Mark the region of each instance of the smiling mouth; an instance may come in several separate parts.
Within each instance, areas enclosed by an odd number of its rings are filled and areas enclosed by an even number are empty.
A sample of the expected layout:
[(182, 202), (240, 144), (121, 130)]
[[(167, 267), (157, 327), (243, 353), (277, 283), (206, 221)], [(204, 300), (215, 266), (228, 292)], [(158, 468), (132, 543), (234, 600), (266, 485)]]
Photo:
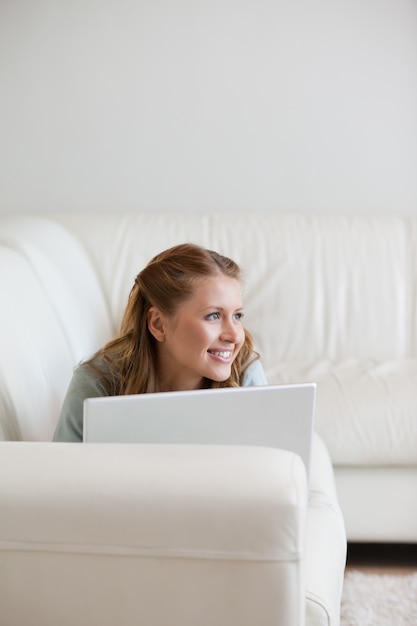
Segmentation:
[(208, 350), (209, 354), (211, 354), (219, 358), (227, 360), (228, 359), (230, 359), (233, 353), (234, 352), (230, 350), (220, 351)]

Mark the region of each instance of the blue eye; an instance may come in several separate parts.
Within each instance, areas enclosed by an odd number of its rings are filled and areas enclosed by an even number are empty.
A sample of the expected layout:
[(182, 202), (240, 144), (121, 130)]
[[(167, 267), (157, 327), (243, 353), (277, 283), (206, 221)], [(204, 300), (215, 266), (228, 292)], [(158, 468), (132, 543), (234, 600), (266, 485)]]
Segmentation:
[[(205, 318), (208, 321), (215, 321), (220, 319), (222, 315), (220, 311), (213, 311), (213, 312), (206, 315)], [(240, 322), (244, 316), (244, 312), (236, 312), (238, 313), (234, 313), (232, 317), (234, 321)]]
[(214, 321), (220, 318), (220, 313), (218, 312), (213, 312), (207, 315), (206, 314), (206, 319), (210, 321)]

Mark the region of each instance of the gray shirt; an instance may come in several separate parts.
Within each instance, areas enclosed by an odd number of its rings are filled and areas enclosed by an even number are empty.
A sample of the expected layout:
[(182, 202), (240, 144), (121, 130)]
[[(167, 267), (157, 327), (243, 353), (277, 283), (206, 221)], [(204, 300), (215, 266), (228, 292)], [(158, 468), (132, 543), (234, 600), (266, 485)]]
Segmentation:
[[(66, 394), (53, 439), (54, 441), (69, 442), (82, 442), (83, 438), (83, 403), (86, 398), (99, 397), (110, 395), (108, 391), (102, 383), (99, 374), (87, 365), (83, 364), (75, 369), (73, 376)], [(244, 377), (242, 386), (259, 386), (266, 385), (267, 381), (265, 375), (261, 362), (257, 359), (248, 369)]]

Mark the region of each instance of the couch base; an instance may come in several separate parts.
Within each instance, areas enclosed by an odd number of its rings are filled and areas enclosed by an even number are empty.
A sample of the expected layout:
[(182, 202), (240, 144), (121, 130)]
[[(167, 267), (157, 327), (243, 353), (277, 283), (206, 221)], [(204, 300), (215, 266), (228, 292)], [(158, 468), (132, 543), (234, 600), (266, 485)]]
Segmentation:
[(337, 501), (330, 457), (321, 440), (315, 436), (312, 459), (309, 500), (306, 475), (300, 458), (289, 452), (258, 447), (220, 446), (99, 445), (0, 442), (0, 475), (9, 477), (0, 491), (0, 599), (3, 622), (9, 626), (71, 626), (76, 623), (81, 626), (144, 623), (149, 626), (231, 624), (247, 625), (338, 626), (346, 551), (344, 524)]
[(417, 467), (335, 467), (335, 476), (339, 501), (345, 522), (348, 541), (357, 542), (394, 542), (417, 543), (417, 500), (414, 496), (417, 492)]

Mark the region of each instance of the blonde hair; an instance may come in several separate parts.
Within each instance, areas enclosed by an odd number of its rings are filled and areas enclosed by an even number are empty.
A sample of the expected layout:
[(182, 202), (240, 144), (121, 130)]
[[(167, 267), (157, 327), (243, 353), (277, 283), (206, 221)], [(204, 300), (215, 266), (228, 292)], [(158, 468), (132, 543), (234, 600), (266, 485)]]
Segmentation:
[[(233, 260), (218, 253), (193, 244), (181, 244), (164, 251), (154, 257), (136, 277), (122, 320), (120, 331), (117, 337), (108, 343), (86, 363), (99, 372), (108, 393), (115, 395), (146, 393), (159, 391), (158, 382), (156, 341), (148, 328), (148, 312), (151, 306), (155, 306), (167, 315), (174, 314), (180, 305), (193, 296), (195, 280), (222, 275), (241, 281), (241, 272), (239, 267)], [(246, 328), (244, 343), (232, 365), (230, 378), (222, 382), (206, 381), (206, 387), (233, 387), (241, 385), (246, 371), (251, 363), (260, 357), (253, 349), (253, 340)]]

